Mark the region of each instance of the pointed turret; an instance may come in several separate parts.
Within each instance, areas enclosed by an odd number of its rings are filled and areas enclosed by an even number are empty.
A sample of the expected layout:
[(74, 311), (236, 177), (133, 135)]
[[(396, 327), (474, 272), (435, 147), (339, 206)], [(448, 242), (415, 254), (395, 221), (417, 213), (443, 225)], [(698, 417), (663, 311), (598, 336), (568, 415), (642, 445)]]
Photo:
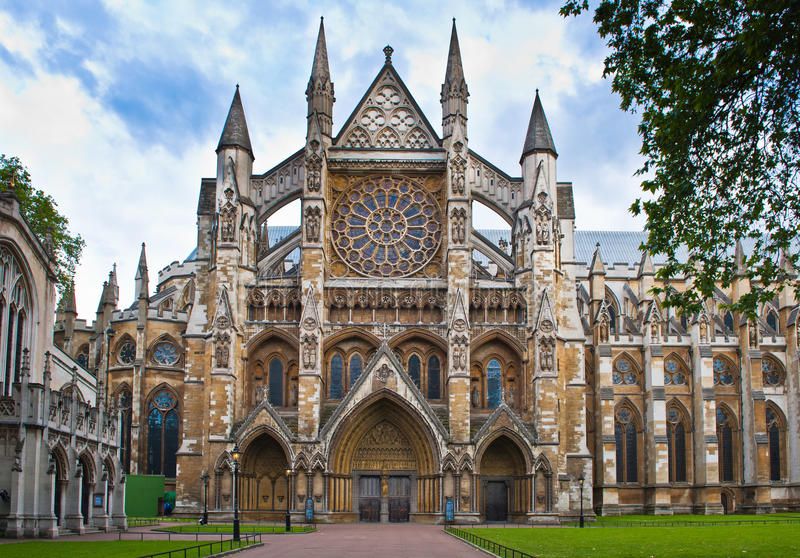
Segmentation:
[(143, 242), (141, 246), (141, 251), (135, 278), (135, 295), (137, 300), (145, 299), (145, 302), (148, 298), (149, 288), (149, 279), (146, 258), (145, 243)]
[(445, 77), (441, 92), (443, 138), (447, 138), (452, 134), (457, 119), (466, 132), (467, 106), (469, 93), (465, 79), (456, 27), (454, 17)]
[(59, 303), (59, 310), (62, 314), (67, 315), (72, 314), (77, 316), (77, 307), (76, 303), (74, 281), (70, 281), (70, 283), (65, 290)]
[(534, 103), (524, 144), (521, 161), (529, 154), (537, 152), (550, 152), (557, 157), (557, 153), (550, 129), (541, 101), (537, 88)]
[(332, 108), (335, 101), (333, 84), (330, 74), (323, 18), (320, 18), (320, 23), (310, 78), (306, 90), (306, 97), (308, 105), (307, 118), (311, 119), (316, 112), (318, 118), (321, 132), (325, 137), (330, 137), (332, 132)]
[(236, 89), (216, 151), (218, 153), (225, 148), (231, 147), (240, 148), (248, 152), (252, 159), (253, 153), (244, 110), (239, 91), (239, 85), (237, 84)]
[(590, 265), (590, 275), (605, 275), (606, 271), (603, 262), (599, 243), (597, 243), (595, 251), (593, 255), (592, 261)]
[(640, 278), (643, 276), (652, 276), (654, 273), (654, 267), (652, 259), (648, 252), (643, 252), (638, 270), (637, 277)]
[(736, 275), (740, 277), (746, 275), (746, 269), (745, 256), (741, 240), (737, 240), (735, 248), (735, 253), (734, 257), (736, 268)]
[(74, 327), (77, 316), (74, 281), (71, 281), (64, 292), (58, 306), (57, 320), (62, 322), (64, 330), (64, 340), (62, 348), (70, 354), (72, 351), (72, 339), (74, 331)]
[(113, 309), (116, 307), (119, 297), (119, 287), (117, 277), (116, 263), (114, 263), (110, 272), (109, 271), (108, 287), (104, 295), (104, 302), (111, 305)]

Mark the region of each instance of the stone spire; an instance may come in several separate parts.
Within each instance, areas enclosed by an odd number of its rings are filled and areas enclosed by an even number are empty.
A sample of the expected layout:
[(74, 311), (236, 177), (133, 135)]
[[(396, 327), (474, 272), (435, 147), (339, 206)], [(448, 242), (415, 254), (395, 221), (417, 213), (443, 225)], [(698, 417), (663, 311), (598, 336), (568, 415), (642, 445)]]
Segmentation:
[(216, 152), (219, 153), (223, 148), (230, 147), (236, 147), (246, 150), (253, 158), (253, 154), (245, 115), (239, 91), (239, 85), (237, 84), (236, 89), (218, 145)]
[(597, 243), (590, 267), (590, 275), (605, 275), (606, 273), (605, 267), (603, 262), (599, 243)]
[(103, 301), (113, 306), (111, 307), (116, 307), (119, 297), (119, 287), (117, 279), (117, 274), (116, 263), (114, 263), (110, 272), (109, 271), (108, 288)]
[(557, 157), (557, 153), (551, 133), (537, 89), (536, 94), (523, 149), (521, 160), (525, 158), (528, 154), (536, 152), (548, 151)]
[(143, 242), (141, 246), (141, 251), (135, 278), (135, 291), (136, 299), (139, 300), (143, 299), (147, 301), (149, 290), (149, 279), (146, 258), (145, 243)]
[(456, 26), (454, 17), (452, 29), (445, 78), (442, 85), (440, 101), (442, 108), (442, 116), (443, 136), (448, 137), (452, 134), (455, 121), (460, 120), (460, 124), (466, 128), (468, 98), (469, 94), (464, 74)]
[(311, 119), (315, 113), (318, 115), (321, 132), (325, 137), (330, 137), (332, 132), (332, 108), (335, 101), (334, 94), (334, 88), (330, 74), (323, 18), (321, 18), (310, 78), (306, 90), (306, 97), (308, 105), (307, 117)]
[(735, 247), (735, 256), (734, 254), (736, 269), (736, 275), (740, 277), (746, 275), (746, 261), (744, 252), (741, 240), (737, 240)]
[(74, 279), (64, 291), (59, 306), (60, 312), (64, 314), (73, 314), (77, 315), (77, 309), (75, 293)]

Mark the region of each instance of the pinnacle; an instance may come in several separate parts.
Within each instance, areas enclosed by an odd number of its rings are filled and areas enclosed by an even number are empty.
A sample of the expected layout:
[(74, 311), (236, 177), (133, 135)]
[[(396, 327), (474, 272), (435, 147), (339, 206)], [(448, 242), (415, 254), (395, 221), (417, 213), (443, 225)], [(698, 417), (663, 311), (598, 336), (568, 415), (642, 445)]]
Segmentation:
[(549, 126), (541, 101), (537, 88), (534, 103), (524, 144), (522, 158), (533, 152), (542, 151), (550, 151), (553, 155), (558, 156)]
[(226, 147), (239, 147), (244, 149), (250, 153), (252, 158), (252, 148), (238, 84), (235, 91), (217, 149), (217, 152)]

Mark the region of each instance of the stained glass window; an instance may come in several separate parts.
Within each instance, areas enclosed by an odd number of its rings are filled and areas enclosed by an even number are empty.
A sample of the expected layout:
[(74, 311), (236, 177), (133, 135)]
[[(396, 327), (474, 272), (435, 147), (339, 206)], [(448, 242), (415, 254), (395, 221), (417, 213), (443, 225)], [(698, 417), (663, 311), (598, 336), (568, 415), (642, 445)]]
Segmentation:
[(772, 311), (768, 312), (766, 320), (768, 325), (772, 330), (773, 332), (778, 333), (779, 331), (779, 322), (778, 317), (776, 313)]
[(728, 360), (721, 357), (715, 357), (713, 361), (714, 381), (714, 385), (731, 386), (735, 384), (735, 378), (732, 366)]
[(631, 412), (628, 408), (623, 407), (616, 412), (615, 430), (616, 456), (616, 471), (618, 483), (633, 482), (638, 482), (638, 436)]
[(719, 477), (721, 482), (732, 482), (734, 479), (734, 458), (733, 435), (733, 421), (727, 412), (718, 406), (716, 414), (717, 431), (720, 459)]
[(131, 428), (131, 406), (132, 398), (130, 390), (126, 388), (119, 393), (118, 400), (120, 427), (120, 460), (125, 473), (130, 473)]
[(666, 359), (665, 363), (664, 384), (667, 385), (685, 385), (687, 382), (687, 372), (683, 364), (679, 361), (677, 357), (671, 356)]
[(441, 243), (442, 234), (440, 209), (435, 199), (420, 183), (405, 177), (368, 177), (359, 182), (335, 201), (332, 217), (332, 243), (339, 257), (354, 271), (364, 276), (397, 277), (407, 276), (420, 269), (432, 259)]
[(342, 397), (343, 387), (343, 369), (344, 367), (342, 358), (338, 353), (331, 358), (330, 375), (330, 399), (339, 399)]
[(269, 394), (268, 399), (270, 404), (277, 407), (283, 406), (283, 363), (276, 357), (271, 360), (269, 364), (269, 376), (268, 380), (269, 386)]
[(732, 312), (727, 312), (724, 317), (724, 322), (725, 328), (727, 333), (732, 334), (734, 331), (734, 321)]
[(492, 358), (487, 365), (487, 401), (489, 409), (498, 407), (502, 399), (502, 373), (501, 366), (498, 360)]
[(179, 418), (177, 410), (177, 401), (172, 392), (164, 389), (151, 398), (148, 417), (148, 474), (162, 474), (169, 478), (174, 478), (176, 474), (176, 455), (178, 448), (178, 440)]
[(135, 359), (136, 355), (136, 347), (134, 341), (127, 340), (120, 346), (118, 354), (118, 359), (121, 364), (129, 365), (133, 363)]
[(770, 357), (764, 357), (761, 361), (763, 384), (766, 386), (781, 386), (784, 382), (784, 374), (783, 367), (774, 359)]
[(639, 382), (638, 375), (632, 362), (627, 357), (621, 356), (614, 363), (612, 374), (612, 380), (615, 385), (637, 385)]
[(178, 361), (179, 355), (176, 345), (168, 341), (162, 341), (155, 345), (153, 352), (153, 360), (158, 364), (166, 366), (170, 366), (175, 364)]
[(349, 372), (350, 374), (350, 386), (352, 387), (361, 375), (362, 371), (362, 357), (358, 354), (351, 355)]
[(435, 356), (431, 356), (428, 361), (428, 367), (427, 371), (428, 381), (428, 399), (439, 399), (441, 396), (441, 386), (440, 363), (439, 358)]
[(421, 383), (421, 361), (417, 355), (413, 355), (409, 358), (408, 365), (408, 370), (409, 376), (416, 386), (420, 389)]
[(769, 446), (770, 478), (771, 481), (780, 481), (782, 477), (781, 464), (782, 460), (781, 451), (781, 424), (777, 415), (773, 409), (767, 406), (766, 411), (766, 420)]
[(667, 411), (667, 435), (669, 463), (669, 478), (670, 482), (686, 482), (686, 434), (685, 427), (681, 419), (681, 415), (677, 408), (671, 406)]
[(76, 360), (76, 361), (79, 365), (85, 369), (89, 368), (88, 367), (88, 352), (82, 352), (77, 355)]

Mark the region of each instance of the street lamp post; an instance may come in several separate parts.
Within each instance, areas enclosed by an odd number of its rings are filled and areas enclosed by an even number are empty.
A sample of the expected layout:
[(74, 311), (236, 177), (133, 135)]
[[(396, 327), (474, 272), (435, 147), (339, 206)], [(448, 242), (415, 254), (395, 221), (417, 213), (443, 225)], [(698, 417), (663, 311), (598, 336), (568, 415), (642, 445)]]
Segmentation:
[(234, 510), (233, 527), (233, 540), (239, 543), (240, 539), (239, 509), (238, 498), (238, 483), (239, 461), (241, 455), (237, 443), (231, 452), (231, 456), (233, 463), (233, 506)]
[(585, 479), (583, 472), (578, 480), (579, 480), (580, 492), (580, 519), (579, 524), (580, 528), (584, 528), (584, 505), (583, 494)]
[(203, 484), (203, 514), (201, 520), (201, 525), (208, 525), (208, 510), (207, 503), (208, 491), (209, 477), (208, 472), (204, 470), (201, 476), (201, 480)]
[(286, 497), (287, 503), (285, 517), (285, 531), (290, 533), (291, 529), (291, 525), (290, 504), (291, 500), (290, 489), (290, 481), (291, 469), (286, 468), (287, 489), (287, 493)]

